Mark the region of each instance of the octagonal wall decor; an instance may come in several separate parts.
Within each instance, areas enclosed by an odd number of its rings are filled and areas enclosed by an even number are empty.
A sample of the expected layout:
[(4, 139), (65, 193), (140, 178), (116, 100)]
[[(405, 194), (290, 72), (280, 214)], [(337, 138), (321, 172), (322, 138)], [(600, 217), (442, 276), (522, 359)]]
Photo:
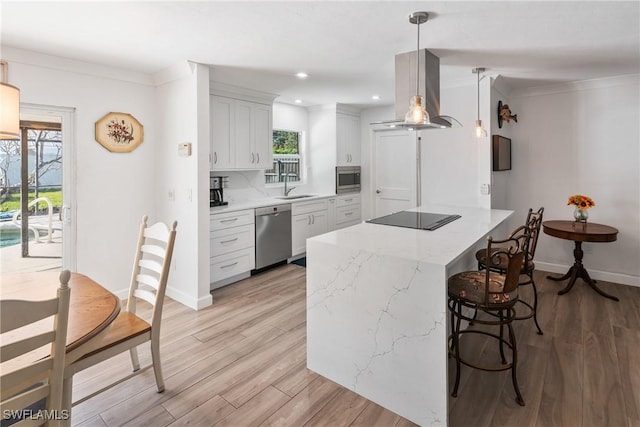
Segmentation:
[(130, 114), (117, 112), (110, 112), (96, 122), (95, 127), (95, 139), (105, 148), (111, 152), (131, 152), (143, 142), (143, 126), (137, 119)]

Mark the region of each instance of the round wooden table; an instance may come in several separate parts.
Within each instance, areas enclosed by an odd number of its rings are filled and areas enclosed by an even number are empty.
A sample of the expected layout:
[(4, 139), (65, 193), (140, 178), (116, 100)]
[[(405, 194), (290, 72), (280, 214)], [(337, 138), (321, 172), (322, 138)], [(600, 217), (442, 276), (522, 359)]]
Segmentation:
[(601, 224), (586, 222), (587, 223), (573, 221), (559, 220), (551, 220), (542, 223), (544, 233), (554, 237), (575, 241), (574, 256), (574, 264), (565, 275), (558, 277), (547, 276), (548, 280), (561, 281), (570, 278), (569, 282), (566, 287), (558, 292), (560, 296), (570, 291), (579, 277), (598, 293), (603, 296), (619, 302), (617, 297), (606, 293), (596, 286), (596, 282), (589, 275), (582, 262), (583, 257), (582, 242), (614, 242), (617, 238), (618, 231), (616, 228)]
[[(90, 340), (109, 326), (120, 312), (120, 301), (118, 297), (88, 277), (78, 273), (71, 273), (69, 284), (71, 291), (66, 350), (67, 354)], [(20, 273), (2, 275), (0, 279), (0, 299), (17, 299), (37, 301), (55, 298), (57, 290), (60, 285), (59, 279), (60, 271), (51, 271)]]

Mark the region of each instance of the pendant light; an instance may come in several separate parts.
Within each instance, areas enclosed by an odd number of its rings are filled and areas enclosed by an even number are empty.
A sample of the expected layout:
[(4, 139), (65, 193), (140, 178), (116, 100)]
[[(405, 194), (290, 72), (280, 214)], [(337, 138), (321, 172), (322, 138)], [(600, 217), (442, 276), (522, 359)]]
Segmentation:
[(19, 89), (6, 83), (7, 71), (7, 63), (4, 61), (0, 61), (2, 76), (0, 82), (0, 139), (20, 139), (19, 120)]
[(487, 133), (482, 124), (482, 120), (480, 118), (480, 73), (484, 73), (485, 69), (480, 67), (472, 70), (473, 73), (477, 74), (477, 117), (474, 135), (477, 138), (482, 138), (487, 137)]
[(425, 107), (425, 103), (423, 98), (420, 94), (419, 88), (420, 72), (420, 61), (419, 57), (420, 51), (420, 24), (427, 22), (429, 16), (427, 12), (415, 12), (409, 15), (409, 22), (417, 25), (417, 40), (416, 61), (417, 65), (416, 80), (416, 95), (411, 98), (409, 111), (405, 114), (405, 124), (430, 124), (430, 117)]

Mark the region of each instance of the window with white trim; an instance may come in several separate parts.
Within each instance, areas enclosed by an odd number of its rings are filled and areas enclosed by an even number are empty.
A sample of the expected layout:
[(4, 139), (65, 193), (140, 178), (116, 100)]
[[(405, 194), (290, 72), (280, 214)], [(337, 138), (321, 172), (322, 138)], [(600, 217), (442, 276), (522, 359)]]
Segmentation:
[(273, 153), (273, 167), (265, 171), (265, 184), (272, 184), (286, 182), (299, 182), (302, 180), (301, 173), (302, 168), (301, 147), (302, 140), (301, 133), (297, 131), (277, 130), (273, 130), (273, 143), (272, 147)]

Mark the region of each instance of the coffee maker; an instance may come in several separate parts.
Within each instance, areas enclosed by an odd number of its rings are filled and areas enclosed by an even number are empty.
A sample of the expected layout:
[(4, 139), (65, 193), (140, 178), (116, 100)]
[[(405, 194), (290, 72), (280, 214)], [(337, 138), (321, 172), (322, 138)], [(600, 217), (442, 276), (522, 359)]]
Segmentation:
[(224, 201), (223, 192), (223, 188), (225, 185), (227, 177), (223, 176), (210, 176), (210, 207), (228, 205), (228, 202)]

